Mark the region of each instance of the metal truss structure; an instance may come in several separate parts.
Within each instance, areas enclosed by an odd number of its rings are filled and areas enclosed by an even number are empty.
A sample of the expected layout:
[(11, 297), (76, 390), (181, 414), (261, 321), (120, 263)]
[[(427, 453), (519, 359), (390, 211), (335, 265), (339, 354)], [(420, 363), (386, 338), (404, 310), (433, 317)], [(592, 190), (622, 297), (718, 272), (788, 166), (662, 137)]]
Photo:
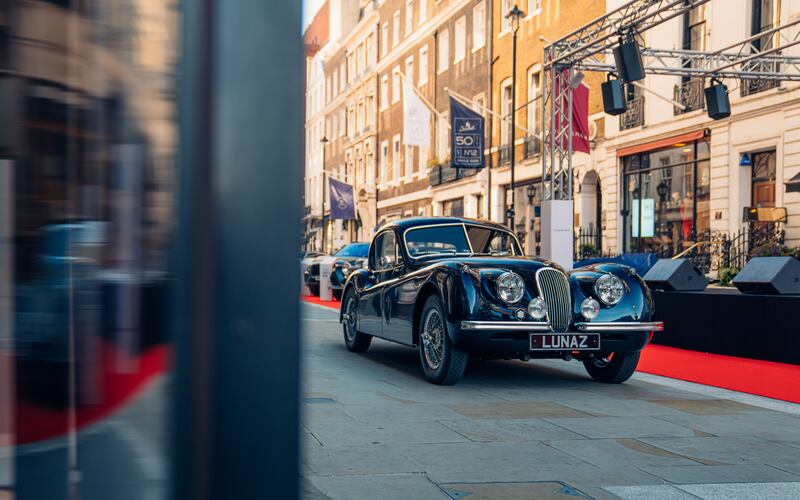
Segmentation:
[[(622, 37), (631, 34), (641, 34), (661, 24), (685, 14), (711, 0), (633, 0), (545, 47), (544, 51), (543, 106), (542, 126), (544, 200), (572, 200), (572, 94), (576, 71), (596, 71), (616, 73), (612, 52)], [(652, 48), (642, 48), (645, 73), (652, 75), (670, 75), (700, 79), (709, 78), (714, 79), (733, 78), (741, 80), (780, 81), (800, 81), (800, 57), (782, 54), (787, 48), (800, 44), (800, 38), (788, 39), (780, 32), (800, 23), (799, 19), (765, 31), (717, 51), (699, 51)], [(761, 47), (759, 41), (779, 37), (781, 43), (773, 43), (768, 47)]]

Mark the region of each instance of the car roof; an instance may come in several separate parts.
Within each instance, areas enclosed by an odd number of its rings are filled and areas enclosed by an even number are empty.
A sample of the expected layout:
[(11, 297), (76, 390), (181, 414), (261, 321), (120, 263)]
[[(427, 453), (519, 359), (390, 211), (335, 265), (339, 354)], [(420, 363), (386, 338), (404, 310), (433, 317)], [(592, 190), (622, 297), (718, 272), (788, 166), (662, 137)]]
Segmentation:
[(413, 217), (389, 222), (380, 227), (379, 231), (386, 228), (395, 228), (402, 232), (417, 227), (434, 225), (457, 224), (463, 224), (487, 227), (500, 230), (509, 231), (507, 227), (501, 224), (477, 219), (458, 217)]

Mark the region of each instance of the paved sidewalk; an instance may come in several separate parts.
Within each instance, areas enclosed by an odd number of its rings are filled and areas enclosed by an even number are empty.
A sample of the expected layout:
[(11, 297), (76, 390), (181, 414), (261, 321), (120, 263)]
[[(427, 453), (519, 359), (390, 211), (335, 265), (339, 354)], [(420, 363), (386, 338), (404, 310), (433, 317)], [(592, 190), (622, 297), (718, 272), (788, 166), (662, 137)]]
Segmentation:
[(617, 386), (592, 383), (578, 362), (542, 361), (528, 363), (504, 361), (470, 363), (463, 380), (453, 387), (438, 387), (423, 381), (417, 351), (375, 339), (367, 354), (352, 354), (345, 349), (336, 312), (303, 304), (303, 383), (301, 401), (303, 414), (301, 479), (305, 499), (409, 499), (652, 498), (800, 498), (800, 410), (800, 406), (781, 403), (792, 412), (776, 411), (736, 401), (635, 379)]

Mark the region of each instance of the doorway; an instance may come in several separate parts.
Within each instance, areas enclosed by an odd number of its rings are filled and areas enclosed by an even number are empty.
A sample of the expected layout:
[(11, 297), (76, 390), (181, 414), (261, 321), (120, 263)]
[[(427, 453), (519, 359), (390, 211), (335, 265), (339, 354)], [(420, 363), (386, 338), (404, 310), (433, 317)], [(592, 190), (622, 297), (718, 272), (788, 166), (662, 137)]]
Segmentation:
[(752, 153), (751, 194), (751, 206), (758, 208), (772, 208), (776, 206), (776, 151), (774, 150)]

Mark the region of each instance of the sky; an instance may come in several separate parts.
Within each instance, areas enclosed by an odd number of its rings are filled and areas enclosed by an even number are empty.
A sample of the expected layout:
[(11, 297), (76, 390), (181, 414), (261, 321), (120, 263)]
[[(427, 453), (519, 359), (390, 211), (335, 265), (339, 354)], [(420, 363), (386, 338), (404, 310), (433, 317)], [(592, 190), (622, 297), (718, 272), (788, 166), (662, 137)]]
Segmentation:
[(315, 14), (323, 4), (325, 0), (302, 0), (303, 4), (303, 17), (302, 21), (303, 25), (304, 32), (306, 28), (313, 19)]

